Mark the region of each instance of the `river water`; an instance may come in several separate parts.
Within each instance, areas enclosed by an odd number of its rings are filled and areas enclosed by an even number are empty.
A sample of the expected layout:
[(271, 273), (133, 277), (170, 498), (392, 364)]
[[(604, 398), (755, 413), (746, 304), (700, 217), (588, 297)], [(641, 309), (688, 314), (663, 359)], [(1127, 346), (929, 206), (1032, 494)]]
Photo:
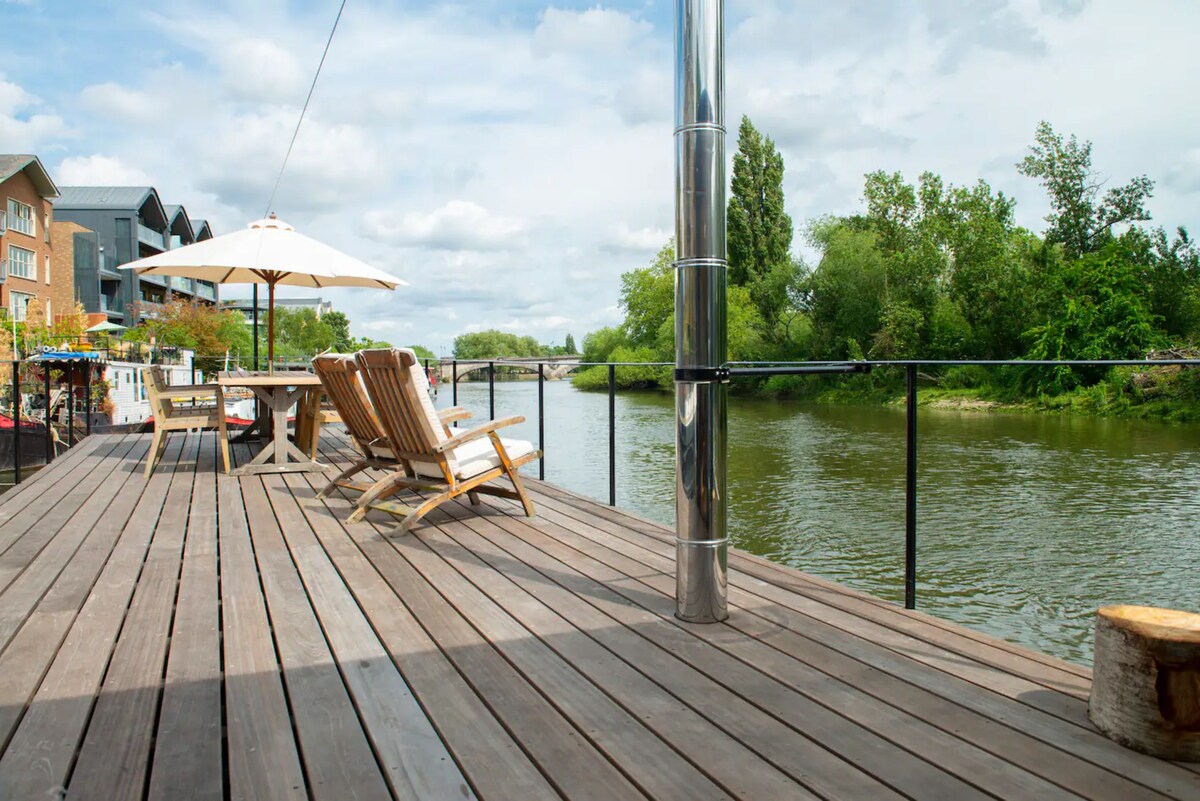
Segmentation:
[[(1092, 617), (1098, 605), (1132, 603), (1200, 610), (1200, 427), (1049, 415), (923, 410), (919, 412), (918, 524), (918, 609), (1074, 661), (1090, 665)], [(734, 546), (895, 602), (903, 599), (905, 437), (903, 409), (817, 405), (732, 398), (729, 407), (729, 529)], [(673, 525), (674, 457), (673, 401), (667, 393), (619, 393), (616, 402), (616, 475), (618, 504), (668, 525)], [(566, 381), (545, 383), (546, 480), (606, 502), (608, 497), (608, 395), (577, 391)], [(496, 382), (496, 416), (525, 415), (528, 420), (512, 434), (537, 441), (537, 383)], [(480, 419), (488, 419), (487, 383), (462, 383), (458, 401)], [(438, 407), (451, 405), (450, 386), (441, 387)]]

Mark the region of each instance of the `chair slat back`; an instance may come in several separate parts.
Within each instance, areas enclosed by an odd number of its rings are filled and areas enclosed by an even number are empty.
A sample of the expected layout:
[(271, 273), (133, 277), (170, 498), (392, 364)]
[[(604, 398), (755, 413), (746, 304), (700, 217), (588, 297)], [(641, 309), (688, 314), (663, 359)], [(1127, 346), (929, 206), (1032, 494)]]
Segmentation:
[(340, 416), (343, 423), (365, 456), (373, 456), (371, 444), (385, 435), (371, 407), (371, 403), (359, 377), (359, 371), (354, 355), (333, 353), (316, 356), (312, 362), (315, 372), (322, 382), (325, 392)]
[(143, 368), (142, 373), (142, 378), (150, 404), (152, 415), (157, 419), (168, 419), (175, 410), (169, 396), (169, 388), (162, 367), (157, 364)]
[(426, 456), (428, 462), (445, 465), (448, 459), (433, 449), (447, 438), (429, 396), (427, 381), (412, 350), (393, 348), (359, 351), (355, 358), (368, 394), (381, 424), (395, 451)]

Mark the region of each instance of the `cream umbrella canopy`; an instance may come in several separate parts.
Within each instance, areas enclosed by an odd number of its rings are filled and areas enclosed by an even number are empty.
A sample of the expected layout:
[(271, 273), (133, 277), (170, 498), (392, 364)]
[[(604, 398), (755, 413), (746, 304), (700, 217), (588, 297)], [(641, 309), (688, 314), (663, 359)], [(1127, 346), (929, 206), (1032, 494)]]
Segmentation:
[(127, 263), (119, 268), (140, 274), (182, 277), (224, 284), (242, 283), (267, 285), (269, 297), (268, 320), (268, 361), (273, 363), (274, 341), (274, 302), (276, 285), (316, 288), (335, 287), (363, 287), (393, 290), (398, 286), (408, 286), (406, 282), (322, 243), (296, 232), (292, 226), (273, 217), (253, 222), (245, 229)]

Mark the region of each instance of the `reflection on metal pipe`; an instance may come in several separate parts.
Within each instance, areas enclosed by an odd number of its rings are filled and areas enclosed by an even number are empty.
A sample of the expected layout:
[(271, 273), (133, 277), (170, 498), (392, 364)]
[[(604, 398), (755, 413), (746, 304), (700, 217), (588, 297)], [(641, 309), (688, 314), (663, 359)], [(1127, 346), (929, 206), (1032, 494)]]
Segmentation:
[(692, 622), (715, 622), (727, 618), (726, 447), (726, 279), (724, 77), (723, 50), (723, 0), (676, 0), (676, 258), (675, 273), (677, 462), (676, 467), (677, 617)]

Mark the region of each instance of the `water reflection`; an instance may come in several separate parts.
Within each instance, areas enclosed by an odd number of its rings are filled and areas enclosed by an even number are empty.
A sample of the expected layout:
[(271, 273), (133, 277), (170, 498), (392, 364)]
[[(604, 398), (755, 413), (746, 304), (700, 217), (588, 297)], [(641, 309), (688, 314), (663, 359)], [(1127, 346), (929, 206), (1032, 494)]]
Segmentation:
[[(1200, 530), (1200, 430), (1145, 423), (1042, 415), (922, 411), (919, 417), (919, 605), (922, 610), (1071, 660), (1091, 662), (1091, 617), (1098, 604), (1126, 602), (1200, 609)], [(904, 418), (902, 410), (873, 407), (825, 407), (734, 398), (729, 407), (730, 532), (737, 547), (894, 601), (902, 598), (904, 487)], [(629, 392), (617, 398), (617, 503), (668, 525), (673, 522), (674, 438), (670, 395)], [(574, 391), (565, 381), (546, 383), (546, 479), (601, 500), (608, 496), (607, 395)], [(504, 382), (496, 384), (496, 415), (523, 414), (529, 419), (516, 434), (536, 440), (536, 383)], [(459, 401), (482, 419), (487, 415), (487, 385), (460, 384)], [(449, 387), (442, 387), (439, 406), (450, 405)]]

